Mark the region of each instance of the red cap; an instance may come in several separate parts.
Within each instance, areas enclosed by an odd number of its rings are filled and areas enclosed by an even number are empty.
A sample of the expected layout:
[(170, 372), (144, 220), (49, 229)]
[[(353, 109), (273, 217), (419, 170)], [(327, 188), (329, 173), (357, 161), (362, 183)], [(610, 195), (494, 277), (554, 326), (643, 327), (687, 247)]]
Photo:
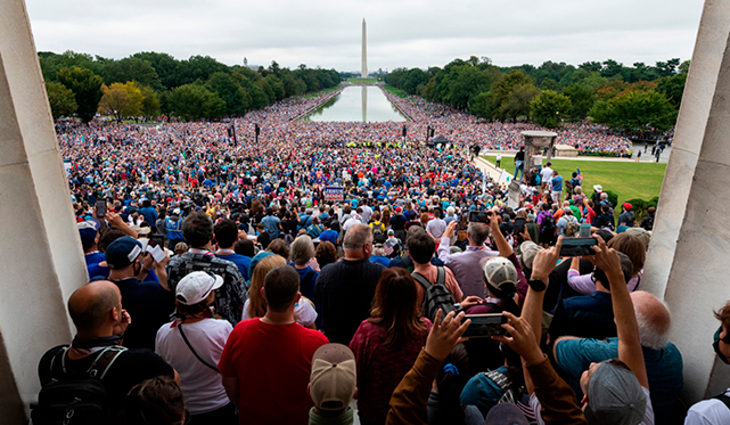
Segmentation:
[(629, 203), (624, 202), (623, 204), (622, 204), (625, 209), (629, 211), (632, 209), (632, 205)]
[(395, 212), (398, 213), (402, 212), (402, 208), (399, 206), (395, 208)]

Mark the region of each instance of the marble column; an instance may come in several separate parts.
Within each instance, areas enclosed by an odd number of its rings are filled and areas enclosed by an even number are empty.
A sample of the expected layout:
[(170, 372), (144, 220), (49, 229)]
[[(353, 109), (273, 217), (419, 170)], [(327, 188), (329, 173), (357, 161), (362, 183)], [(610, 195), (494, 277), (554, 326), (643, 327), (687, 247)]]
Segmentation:
[(730, 299), (727, 264), (730, 252), (730, 224), (727, 220), (727, 213), (730, 209), (730, 145), (730, 55), (728, 40), (730, 33), (730, 0), (708, 0), (705, 4), (679, 115), (672, 149), (657, 210), (657, 214), (641, 287), (666, 301), (672, 313), (672, 328), (669, 339), (680, 349), (684, 359), (684, 385), (682, 400), (688, 405), (708, 395), (714, 395), (730, 385), (730, 367), (719, 363), (711, 347), (712, 337), (719, 324), (713, 317), (713, 311)]
[(361, 59), (361, 78), (368, 78), (367, 57), (367, 43), (366, 22), (363, 17), (362, 28), (362, 36)]
[(38, 361), (46, 350), (56, 345), (69, 342), (73, 331), (65, 309), (65, 301), (73, 290), (88, 280), (62, 162), (54, 131), (52, 119), (26, 9), (23, 0), (0, 0), (0, 73), (0, 208), (0, 245), (4, 249), (0, 261), (2, 296), (0, 300), (0, 416), (5, 424), (26, 424), (27, 404), (36, 397), (40, 388), (37, 372)]

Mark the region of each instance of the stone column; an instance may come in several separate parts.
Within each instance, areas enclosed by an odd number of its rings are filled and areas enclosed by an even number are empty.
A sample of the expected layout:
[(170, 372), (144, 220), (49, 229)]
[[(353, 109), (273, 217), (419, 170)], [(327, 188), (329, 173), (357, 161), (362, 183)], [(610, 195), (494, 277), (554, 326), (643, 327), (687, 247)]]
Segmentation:
[(63, 166), (56, 140), (49, 106), (24, 2), (20, 0), (0, 0), (0, 80), (0, 218), (0, 245), (4, 249), (0, 261), (2, 296), (0, 300), (0, 415), (3, 423), (12, 424), (26, 423), (24, 407), (37, 396), (40, 387), (37, 374), (38, 361), (46, 350), (56, 345), (70, 342), (72, 330), (65, 308), (65, 301), (73, 290), (88, 280), (76, 228)]
[[(667, 302), (672, 312), (672, 328), (669, 339), (681, 349), (684, 360), (684, 386), (682, 398), (688, 405), (711, 393), (730, 386), (729, 367), (718, 363), (711, 347), (713, 333), (719, 325), (711, 313), (730, 298), (728, 267), (730, 249), (730, 224), (726, 218), (730, 207), (730, 146), (730, 118), (730, 56), (728, 40), (730, 33), (730, 0), (714, 0), (705, 3), (697, 39), (678, 120), (671, 154), (664, 181), (642, 286)], [(722, 381), (715, 386), (714, 379)]]
[(363, 17), (362, 28), (362, 35), (361, 58), (361, 78), (368, 78), (367, 63), (367, 45), (366, 26), (366, 22)]
[[(525, 159), (523, 176), (524, 174), (524, 180), (529, 181), (534, 164), (532, 155), (534, 151), (541, 151), (543, 148), (548, 147), (548, 151), (551, 151), (558, 133), (546, 131), (522, 131), (522, 135), (525, 142)], [(548, 162), (551, 154), (548, 153)]]

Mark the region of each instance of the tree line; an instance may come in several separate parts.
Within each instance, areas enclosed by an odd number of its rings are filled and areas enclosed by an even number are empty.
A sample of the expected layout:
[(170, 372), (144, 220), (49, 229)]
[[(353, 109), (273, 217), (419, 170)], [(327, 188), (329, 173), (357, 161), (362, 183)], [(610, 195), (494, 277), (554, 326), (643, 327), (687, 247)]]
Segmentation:
[(398, 68), (386, 75), (385, 82), (412, 95), (418, 95), (431, 102), (444, 103), (489, 120), (508, 120), (529, 119), (542, 126), (556, 129), (563, 121), (579, 122), (587, 118), (597, 123), (604, 124), (615, 130), (642, 135), (656, 135), (666, 132), (675, 123), (689, 67), (689, 61), (681, 62), (677, 58), (657, 62), (653, 67), (638, 61), (629, 67), (611, 59), (601, 62), (586, 62), (577, 66), (548, 61), (537, 67), (530, 65), (500, 67), (493, 65), (489, 58), (472, 56), (469, 60), (456, 59), (442, 68), (432, 67), (425, 70), (418, 68)]
[(39, 58), (54, 119), (75, 114), (87, 123), (99, 112), (121, 119), (128, 117), (155, 117), (161, 114), (179, 117), (187, 121), (203, 119), (214, 120), (224, 117), (242, 116), (248, 111), (262, 108), (281, 99), (334, 87), (342, 81), (336, 70), (314, 69), (301, 65), (295, 69), (282, 68), (274, 60), (268, 68), (260, 67), (256, 70), (237, 65), (228, 66), (208, 56), (193, 56), (186, 60), (178, 60), (166, 53), (140, 52), (119, 60), (68, 51), (63, 53), (39, 52)]

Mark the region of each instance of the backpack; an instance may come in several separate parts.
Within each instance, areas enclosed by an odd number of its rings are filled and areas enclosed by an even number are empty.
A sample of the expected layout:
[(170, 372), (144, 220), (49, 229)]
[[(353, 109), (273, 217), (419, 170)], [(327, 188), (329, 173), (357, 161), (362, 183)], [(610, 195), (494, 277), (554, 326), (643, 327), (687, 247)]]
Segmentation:
[(455, 301), (451, 293), (445, 285), (445, 271), (443, 267), (437, 267), (437, 279), (435, 284), (431, 284), (424, 276), (417, 272), (411, 272), (414, 279), (423, 287), (425, 292), (421, 309), (423, 316), (432, 321), (435, 319), (436, 314), (439, 309), (443, 311), (442, 319), (450, 312), (455, 311)]
[(32, 408), (31, 416), (33, 425), (59, 424), (78, 425), (111, 423), (112, 419), (108, 408), (106, 391), (102, 382), (109, 368), (121, 354), (128, 349), (121, 346), (108, 346), (100, 352), (86, 371), (80, 373), (66, 370), (66, 355), (70, 347), (66, 346), (51, 359), (50, 367), (52, 379), (42, 387), (38, 397), (38, 404)]
[(565, 230), (564, 233), (566, 237), (573, 237), (578, 231), (578, 226), (574, 220), (568, 220), (566, 217), (567, 223), (567, 225)]
[(556, 223), (554, 217), (549, 212), (541, 214), (543, 217), (539, 229), (539, 233), (542, 235), (546, 235), (551, 237), (555, 235), (556, 229)]

